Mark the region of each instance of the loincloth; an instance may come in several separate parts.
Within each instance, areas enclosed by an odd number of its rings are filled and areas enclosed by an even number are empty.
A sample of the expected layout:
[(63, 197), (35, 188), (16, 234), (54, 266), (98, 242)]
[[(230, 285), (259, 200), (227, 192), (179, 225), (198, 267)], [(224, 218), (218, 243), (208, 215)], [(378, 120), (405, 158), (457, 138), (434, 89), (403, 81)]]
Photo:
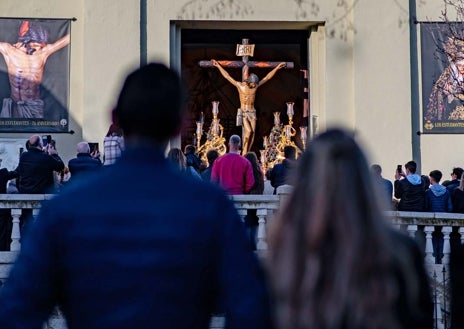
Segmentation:
[(246, 110), (239, 108), (237, 111), (236, 125), (238, 126), (242, 126), (243, 122), (243, 118), (247, 119), (249, 121), (256, 121), (257, 119), (256, 113), (256, 109)]
[(16, 102), (10, 98), (3, 98), (3, 104), (2, 109), (0, 113), (0, 118), (44, 118), (44, 101), (40, 99), (34, 100), (24, 101), (20, 101)]

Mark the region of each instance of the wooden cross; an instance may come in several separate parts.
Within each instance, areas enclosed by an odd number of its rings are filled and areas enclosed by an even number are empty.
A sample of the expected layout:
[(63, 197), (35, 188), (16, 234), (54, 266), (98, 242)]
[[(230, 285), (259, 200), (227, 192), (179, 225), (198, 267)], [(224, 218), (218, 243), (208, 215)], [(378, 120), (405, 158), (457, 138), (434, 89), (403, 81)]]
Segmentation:
[[(242, 82), (249, 78), (249, 67), (264, 68), (273, 68), (279, 65), (282, 62), (260, 61), (249, 61), (249, 57), (252, 57), (254, 52), (254, 46), (256, 45), (249, 44), (249, 39), (242, 39), (242, 44), (237, 44), (236, 55), (242, 57), (242, 61), (217, 60), (222, 67), (227, 68), (242, 68)], [(209, 60), (203, 60), (199, 62), (199, 66), (205, 68), (210, 68), (214, 67)], [(290, 69), (294, 67), (294, 62), (286, 62), (285, 68)]]

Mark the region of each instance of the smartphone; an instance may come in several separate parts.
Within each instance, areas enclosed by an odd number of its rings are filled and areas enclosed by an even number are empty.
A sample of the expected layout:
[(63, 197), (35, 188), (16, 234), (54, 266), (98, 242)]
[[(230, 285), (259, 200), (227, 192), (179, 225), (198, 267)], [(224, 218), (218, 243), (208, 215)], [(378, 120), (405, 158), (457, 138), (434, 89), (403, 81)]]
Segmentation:
[(45, 147), (49, 144), (50, 144), (52, 140), (51, 135), (43, 135), (42, 138), (43, 143), (43, 147)]
[(396, 168), (397, 172), (398, 173), (402, 173), (402, 165), (397, 165), (397, 170)]
[(89, 143), (91, 142), (88, 143), (90, 148), (90, 153), (93, 153), (95, 151), (99, 151), (99, 144), (97, 143)]

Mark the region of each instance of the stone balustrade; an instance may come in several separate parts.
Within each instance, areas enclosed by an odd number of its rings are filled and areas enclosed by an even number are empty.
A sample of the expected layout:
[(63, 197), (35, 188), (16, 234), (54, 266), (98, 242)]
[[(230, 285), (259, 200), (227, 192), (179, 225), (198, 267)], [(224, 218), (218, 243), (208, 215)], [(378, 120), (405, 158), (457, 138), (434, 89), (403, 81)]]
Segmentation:
[[(447, 267), (449, 260), (452, 238), (464, 244), (464, 214), (386, 211), (386, 215), (391, 221), (393, 226), (403, 231), (417, 240), (417, 236), (422, 236), (424, 243), (425, 263), (431, 279), (435, 305), (435, 317), (437, 321), (436, 328), (443, 328), (446, 320), (446, 310), (449, 305), (449, 293), (447, 293)], [(0, 252), (0, 287), (7, 278), (8, 273), (20, 249), (20, 234), (19, 219), (24, 209), (32, 209), (35, 218), (40, 210), (42, 202), (51, 199), (52, 195), (0, 194), (0, 209), (10, 209), (13, 227), (12, 231), (10, 251)], [(280, 205), (288, 194), (289, 189), (285, 189), (277, 195), (235, 195), (230, 197), (243, 220), (249, 209), (256, 209), (259, 220), (257, 236), (257, 251), (259, 255), (264, 257), (267, 249), (267, 229)], [(442, 264), (437, 264), (433, 254), (432, 235), (437, 226), (443, 234), (443, 255)], [(56, 316), (49, 324), (47, 328), (65, 328), (65, 326), (56, 324), (64, 322), (60, 316)]]
[[(444, 264), (448, 264), (451, 247), (450, 241), (452, 232), (460, 235), (460, 241), (464, 244), (464, 214), (446, 213), (409, 212), (387, 211), (386, 214), (391, 220), (393, 226), (405, 231), (412, 237), (416, 237), (419, 232), (423, 232), (425, 239), (425, 262), (429, 265), (435, 264), (435, 260), (433, 256), (432, 237), (432, 233), (438, 225), (444, 236), (443, 252), (444, 256), (442, 262)], [(283, 199), (288, 195), (287, 190), (283, 190), (285, 192), (278, 195), (237, 195), (231, 196), (232, 201), (235, 203), (237, 210), (242, 219), (245, 217), (249, 209), (256, 209), (259, 222), (257, 237), (257, 250), (261, 252), (267, 250), (267, 225), (272, 221), (272, 217), (279, 208)], [(24, 209), (32, 209), (34, 218), (38, 215), (42, 202), (53, 198), (54, 195), (0, 194), (0, 209), (10, 209), (13, 227), (12, 231), (10, 252), (16, 252), (20, 250), (20, 232), (19, 219)]]

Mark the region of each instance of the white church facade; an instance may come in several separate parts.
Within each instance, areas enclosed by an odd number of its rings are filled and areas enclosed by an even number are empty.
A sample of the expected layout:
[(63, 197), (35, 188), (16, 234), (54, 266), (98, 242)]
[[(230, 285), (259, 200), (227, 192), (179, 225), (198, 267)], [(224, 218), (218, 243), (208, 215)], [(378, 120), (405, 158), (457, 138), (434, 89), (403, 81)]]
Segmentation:
[[(420, 22), (439, 20), (444, 4), (442, 0), (323, 0), (253, 0), (115, 0), (86, 1), (82, 0), (54, 0), (32, 1), (1, 0), (0, 9), (3, 18), (40, 19), (72, 18), (70, 31), (69, 92), (69, 131), (75, 132), (54, 134), (60, 155), (66, 161), (75, 156), (75, 145), (82, 140), (101, 143), (110, 123), (110, 111), (113, 107), (123, 78), (129, 71), (145, 62), (162, 61), (185, 75), (189, 73), (182, 61), (189, 56), (184, 53), (192, 43), (208, 57), (209, 38), (201, 34), (225, 35), (224, 44), (231, 44), (232, 49), (254, 30), (258, 40), (250, 40), (258, 50), (274, 47), (270, 54), (276, 58), (255, 58), (259, 60), (279, 61), (291, 59), (283, 41), (274, 41), (272, 34), (275, 30), (276, 38), (291, 39), (294, 34), (303, 35), (294, 70), (308, 69), (307, 109), (300, 102), (295, 105), (295, 117), (300, 125), (308, 125), (308, 138), (332, 126), (343, 126), (354, 130), (358, 139), (364, 146), (372, 163), (378, 163), (384, 168), (384, 177), (392, 179), (397, 164), (403, 164), (412, 159), (418, 162), (424, 175), (437, 168), (446, 175), (453, 166), (464, 166), (464, 160), (459, 151), (462, 137), (459, 133), (428, 134), (424, 126), (421, 77)], [(8, 145), (15, 147), (32, 134), (31, 132), (5, 132), (0, 128), (0, 143), (6, 143), (0, 151), (5, 153)], [(229, 31), (238, 37), (230, 42), (226, 37)], [(181, 146), (181, 137), (171, 143)], [(258, 125), (268, 119), (258, 117)], [(263, 98), (267, 87), (262, 87)], [(262, 140), (256, 139), (255, 144), (261, 144)], [(278, 73), (272, 80), (279, 80)], [(408, 24), (412, 18), (416, 23)], [(216, 99), (224, 104), (226, 100)]]

